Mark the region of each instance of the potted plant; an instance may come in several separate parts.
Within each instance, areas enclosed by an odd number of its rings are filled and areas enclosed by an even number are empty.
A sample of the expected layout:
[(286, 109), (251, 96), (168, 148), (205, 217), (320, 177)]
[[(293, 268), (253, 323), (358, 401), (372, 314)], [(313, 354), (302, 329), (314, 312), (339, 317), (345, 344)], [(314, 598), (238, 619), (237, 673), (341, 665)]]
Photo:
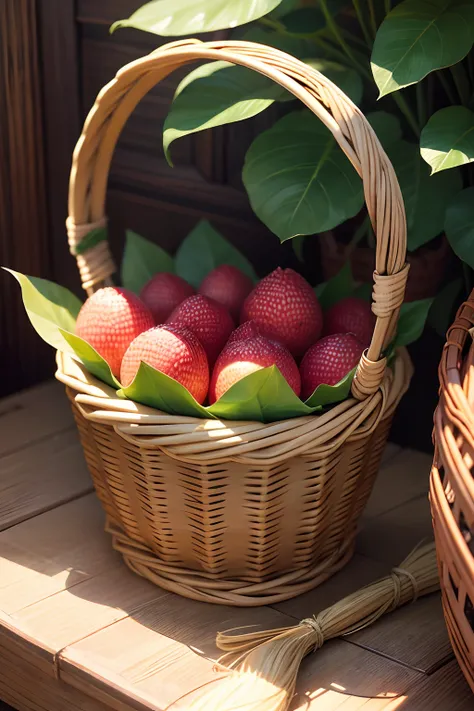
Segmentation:
[[(469, 253), (470, 226), (474, 221), (472, 172), (464, 166), (474, 160), (474, 56), (472, 52), (474, 17), (474, 5), (463, 0), (425, 3), (420, 0), (368, 0), (264, 0), (222, 4), (219, 0), (152, 0), (112, 28), (127, 26), (162, 35), (179, 37), (198, 32), (227, 31), (231, 38), (249, 39), (287, 51), (317, 69), (341, 87), (368, 116), (395, 168), (405, 200), (408, 226), (409, 300), (435, 296), (439, 292), (451, 255), (450, 247), (472, 266), (474, 259)], [(165, 123), (163, 146), (170, 163), (173, 141), (202, 130), (250, 118), (276, 103), (282, 116), (256, 138), (246, 153), (242, 176), (254, 213), (282, 240), (316, 233), (321, 234), (322, 266), (326, 279), (339, 271), (345, 260), (350, 259), (355, 277), (364, 282), (371, 282), (374, 243), (372, 229), (363, 206), (362, 184), (348, 160), (337, 152), (328, 131), (305, 110), (295, 110), (290, 96), (265, 77), (223, 62), (215, 62), (193, 69), (179, 85)], [(439, 297), (446, 312), (463, 285), (458, 279)], [(301, 237), (293, 243), (299, 255), (302, 249)], [(470, 277), (465, 271), (465, 290), (469, 291)], [(305, 139), (311, 134), (309, 147)]]

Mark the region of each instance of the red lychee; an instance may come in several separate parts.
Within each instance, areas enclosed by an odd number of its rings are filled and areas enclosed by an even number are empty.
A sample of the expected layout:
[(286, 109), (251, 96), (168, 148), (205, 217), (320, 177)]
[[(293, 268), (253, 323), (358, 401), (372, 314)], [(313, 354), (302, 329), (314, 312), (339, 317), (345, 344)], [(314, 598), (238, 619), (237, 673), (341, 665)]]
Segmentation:
[(133, 380), (142, 361), (182, 384), (200, 404), (205, 400), (207, 394), (209, 382), (209, 369), (206, 354), (201, 344), (195, 335), (187, 328), (169, 325), (155, 327), (141, 334), (132, 342), (124, 355), (120, 374), (123, 387), (127, 387)]
[(167, 320), (167, 324), (174, 324), (187, 327), (195, 334), (202, 344), (207, 355), (210, 367), (213, 366), (220, 352), (227, 341), (234, 327), (233, 321), (227, 310), (221, 305), (200, 294), (189, 297), (175, 309)]
[(155, 324), (163, 324), (177, 306), (188, 297), (195, 293), (193, 287), (180, 277), (174, 274), (163, 272), (154, 275), (146, 284), (143, 288), (140, 294), (141, 299), (149, 308), (154, 318)]
[(225, 307), (234, 319), (238, 320), (242, 306), (246, 298), (253, 288), (253, 284), (250, 278), (237, 268), (231, 265), (224, 264), (217, 267), (206, 276), (199, 287), (199, 293), (215, 301)]
[(334, 334), (323, 338), (309, 348), (302, 360), (300, 367), (301, 383), (301, 396), (304, 401), (309, 397), (320, 384), (335, 385), (357, 365), (364, 350), (363, 344), (351, 333), (344, 334)]
[(277, 268), (275, 271), (260, 281), (244, 302), (241, 314), (241, 323), (250, 320), (254, 320), (263, 335), (281, 343), (296, 357), (300, 356), (319, 338), (322, 327), (322, 311), (315, 293), (307, 281), (294, 270)]
[(368, 302), (358, 297), (347, 297), (332, 306), (325, 315), (324, 322), (324, 334), (329, 335), (339, 333), (353, 333), (360, 342), (367, 348), (370, 343), (375, 324), (375, 317)]
[(123, 356), (131, 342), (141, 333), (154, 325), (153, 316), (144, 303), (131, 291), (118, 287), (106, 287), (100, 289), (87, 299), (80, 311), (76, 323), (75, 333), (90, 344), (104, 359), (109, 365), (113, 374), (118, 377)]

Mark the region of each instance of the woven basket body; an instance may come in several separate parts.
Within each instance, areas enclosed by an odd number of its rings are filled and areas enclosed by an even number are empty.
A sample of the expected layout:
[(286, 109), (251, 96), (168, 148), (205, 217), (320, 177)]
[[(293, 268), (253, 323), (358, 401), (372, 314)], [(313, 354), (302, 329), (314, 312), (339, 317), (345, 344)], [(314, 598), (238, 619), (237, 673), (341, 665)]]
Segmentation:
[(469, 299), (459, 310), (455, 322), (448, 332), (439, 370), (440, 384), (440, 399), (435, 415), (434, 439), (435, 443), (435, 454), (430, 480), (430, 497), (441, 584), (443, 607), (448, 630), (455, 653), (468, 682), (474, 692), (474, 420), (474, 346), (470, 331), (474, 326), (474, 290)]
[(102, 90), (87, 119), (74, 155), (71, 175), (68, 228), (70, 246), (77, 259), (83, 285), (89, 293), (109, 283), (115, 269), (106, 242), (88, 242), (88, 250), (79, 248), (84, 237), (105, 223), (104, 206), (109, 165), (118, 136), (128, 116), (146, 92), (175, 69), (196, 59), (224, 60), (243, 65), (267, 75), (293, 93), (325, 123), (362, 178), (367, 205), (377, 238), (373, 310), (377, 317), (371, 345), (359, 363), (350, 399), (317, 416), (297, 418), (271, 424), (206, 420), (169, 415), (117, 397), (114, 390), (96, 379), (70, 358), (59, 353), (57, 377), (66, 384), (87, 460), (114, 544), (132, 569), (169, 590), (200, 600), (224, 604), (257, 605), (290, 598), (317, 585), (345, 564), (351, 555), (358, 520), (373, 485), (395, 407), (408, 386), (412, 367), (405, 352), (400, 350), (389, 369), (382, 352), (394, 334), (407, 276), (405, 215), (400, 191), (392, 166), (363, 115), (339, 89), (319, 73), (278, 50), (246, 42), (199, 43), (193, 40), (173, 43), (123, 68), (112, 82)]

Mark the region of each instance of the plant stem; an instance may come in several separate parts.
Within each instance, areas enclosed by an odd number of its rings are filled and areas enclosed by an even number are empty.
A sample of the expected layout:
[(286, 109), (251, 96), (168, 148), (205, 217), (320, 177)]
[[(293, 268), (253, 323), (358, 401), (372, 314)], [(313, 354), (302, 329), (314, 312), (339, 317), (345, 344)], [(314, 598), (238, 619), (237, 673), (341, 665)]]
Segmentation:
[(368, 47), (371, 48), (373, 43), (365, 22), (359, 0), (352, 0), (352, 2), (361, 30), (363, 34)]
[(390, 12), (391, 8), (391, 0), (385, 0), (384, 2), (384, 6), (386, 14), (387, 14)]
[(348, 31), (343, 28), (339, 28), (344, 38), (351, 41), (356, 44), (360, 47), (360, 51), (364, 51), (367, 52), (367, 49), (371, 49), (371, 45), (368, 47), (365, 41)]
[(374, 39), (375, 38), (377, 31), (377, 24), (375, 12), (374, 4), (373, 0), (368, 0), (370, 18), (370, 22), (373, 34)]
[(320, 7), (326, 21), (328, 29), (332, 32), (333, 36), (340, 46), (342, 50), (360, 72), (367, 76), (369, 71), (359, 63), (350, 46), (346, 42), (332, 16), (328, 9), (326, 0), (320, 0)]
[(320, 36), (314, 38), (314, 43), (326, 52), (328, 56), (340, 61), (347, 67), (347, 58), (345, 54), (335, 47), (329, 42), (325, 40)]
[(450, 70), (461, 102), (464, 106), (468, 105), (470, 97), (470, 83), (464, 67), (461, 62), (452, 66)]
[(436, 76), (437, 75), (450, 103), (454, 106), (457, 102), (454, 93), (451, 88), (447, 79), (442, 70), (436, 72)]
[(418, 123), (421, 128), (425, 125), (427, 118), (427, 111), (426, 98), (424, 90), (424, 87), (420, 81), (416, 86), (417, 113)]
[(269, 17), (262, 17), (257, 21), (261, 24), (270, 28), (279, 33), (283, 33), (287, 31), (284, 24), (277, 20)]
[(398, 107), (404, 116), (417, 137), (419, 137), (420, 133), (420, 128), (416, 118), (408, 104), (403, 96), (398, 92), (394, 92), (392, 96)]

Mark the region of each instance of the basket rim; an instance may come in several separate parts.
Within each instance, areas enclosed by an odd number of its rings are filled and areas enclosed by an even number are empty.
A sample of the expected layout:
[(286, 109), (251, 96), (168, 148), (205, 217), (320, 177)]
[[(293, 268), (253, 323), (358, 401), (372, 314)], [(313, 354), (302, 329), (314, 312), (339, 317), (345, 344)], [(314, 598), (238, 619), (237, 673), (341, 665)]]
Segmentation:
[(255, 464), (283, 461), (298, 454), (320, 452), (322, 456), (328, 456), (346, 441), (364, 437), (376, 428), (380, 420), (390, 416), (409, 385), (413, 369), (407, 350), (401, 347), (395, 356), (393, 371), (388, 368), (378, 392), (363, 401), (352, 398), (334, 406), (325, 413), (293, 418), (267, 424), (253, 421), (235, 421), (219, 419), (205, 419), (168, 414), (151, 407), (118, 397), (113, 389), (88, 372), (84, 366), (67, 354), (58, 351), (56, 355), (57, 367), (56, 376), (70, 391), (75, 404), (87, 420), (112, 427), (124, 439), (143, 448), (160, 448), (179, 460), (218, 462), (231, 460)]

